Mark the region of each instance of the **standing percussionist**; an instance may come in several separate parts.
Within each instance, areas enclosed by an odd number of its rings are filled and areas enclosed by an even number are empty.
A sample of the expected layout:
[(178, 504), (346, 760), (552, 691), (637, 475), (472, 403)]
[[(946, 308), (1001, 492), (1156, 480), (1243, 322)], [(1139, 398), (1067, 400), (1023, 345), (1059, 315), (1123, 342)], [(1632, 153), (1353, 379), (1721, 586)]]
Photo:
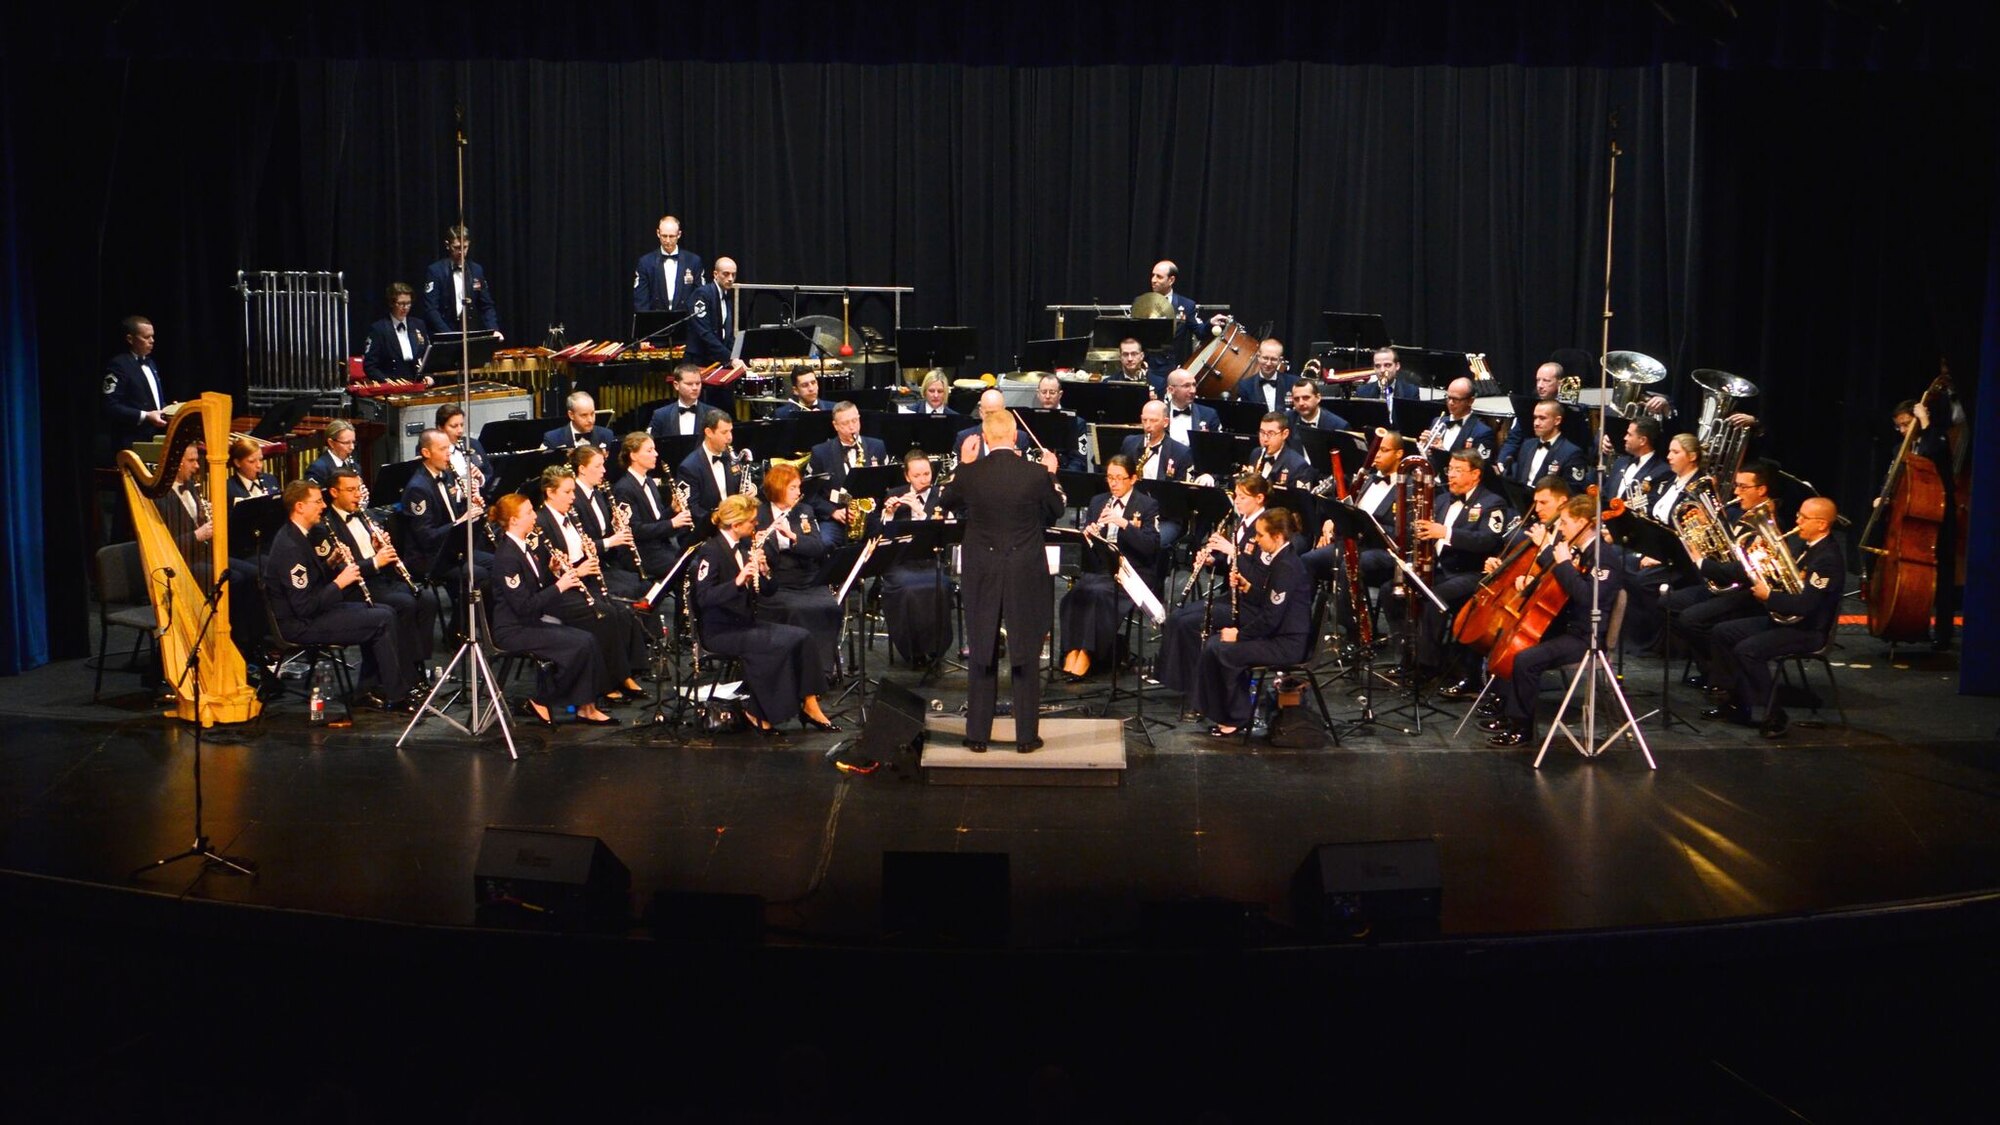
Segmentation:
[(1178, 266), (1168, 259), (1155, 263), (1150, 276), (1150, 290), (1167, 298), (1176, 327), (1165, 351), (1147, 356), (1148, 379), (1156, 396), (1164, 395), (1166, 374), (1173, 368), (1183, 366), (1192, 354), (1198, 341), (1207, 341), (1213, 327), (1198, 318), (1196, 301), (1175, 292), (1178, 273)]
[(715, 261), (711, 280), (697, 288), (693, 295), (686, 358), (704, 364), (724, 364), (733, 370), (742, 370), (745, 364), (734, 356), (738, 328), (733, 300), (737, 265), (729, 257), (720, 257)]
[(986, 455), (960, 468), (944, 493), (943, 506), (966, 522), (963, 575), (969, 667), (969, 705), (965, 746), (974, 753), (987, 750), (997, 698), (999, 634), (1003, 621), (1008, 627), (1016, 749), (1025, 754), (1042, 746), (1038, 733), (1040, 686), (1038, 663), (1042, 639), (1050, 631), (1052, 594), (1042, 533), (1061, 516), (1064, 506), (1051, 470), (1026, 461), (1015, 450), (1017, 425), (1012, 415), (1002, 410), (987, 415), (982, 426)]
[(394, 282), (385, 292), (389, 315), (373, 323), (368, 331), (363, 356), (364, 371), (370, 379), (400, 383), (421, 381), (429, 385), (431, 378), (422, 374), (422, 363), (430, 342), (422, 323), (411, 318), (414, 302), (414, 291), (408, 283)]
[(262, 578), (271, 600), (271, 610), (284, 637), (293, 643), (359, 645), (363, 651), (360, 678), (363, 693), (351, 702), (380, 709), (407, 709), (412, 682), (398, 646), (398, 627), (393, 609), (366, 604), (360, 591), (363, 571), (353, 561), (337, 560), (332, 541), (320, 524), (326, 505), (321, 488), (309, 480), (295, 480), (281, 494), (288, 518), (279, 528), (263, 563)]
[(432, 334), (461, 331), (461, 309), (465, 314), (466, 330), (491, 332), (495, 340), (503, 340), (496, 305), (482, 266), (467, 259), (470, 245), (469, 228), (456, 224), (447, 230), (445, 240), (447, 255), (428, 266), (422, 298), (422, 317)]
[(155, 340), (155, 326), (146, 317), (127, 317), (122, 326), (127, 349), (108, 359), (102, 389), (98, 457), (100, 463), (109, 464), (116, 451), (130, 447), (136, 441), (151, 439), (167, 427), (167, 417), (163, 410), (169, 400), (156, 362), (152, 357)]
[(678, 246), (683, 232), (676, 216), (664, 215), (655, 227), (659, 248), (642, 255), (635, 267), (632, 285), (634, 311), (685, 311), (689, 308), (691, 296), (703, 279), (701, 256)]

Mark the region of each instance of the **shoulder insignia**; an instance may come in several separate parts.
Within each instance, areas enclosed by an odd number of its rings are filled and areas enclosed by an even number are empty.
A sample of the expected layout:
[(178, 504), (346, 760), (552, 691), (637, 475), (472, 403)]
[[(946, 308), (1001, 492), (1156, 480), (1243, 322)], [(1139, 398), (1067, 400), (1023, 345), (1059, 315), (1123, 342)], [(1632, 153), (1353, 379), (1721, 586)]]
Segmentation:
[(698, 318), (705, 318), (707, 311), (705, 302), (700, 300), (696, 300), (693, 305), (692, 311), (694, 316)]
[(1274, 589), (1271, 593), (1270, 598), (1271, 604), (1276, 605), (1282, 605), (1287, 597), (1287, 592)]
[(308, 587), (309, 579), (309, 573), (304, 563), (298, 563), (293, 566), (289, 572), (290, 582), (294, 589), (303, 590)]
[(329, 538), (323, 538), (315, 545), (315, 553), (322, 558), (329, 558), (333, 551), (333, 541)]
[(799, 527), (798, 529), (801, 534), (808, 534), (812, 532), (813, 528), (810, 516), (802, 510), (799, 517)]
[(632, 286), (635, 290), (640, 287), (642, 283), (642, 276), (639, 272), (635, 271), (632, 282)]
[(1585, 466), (1579, 463), (1571, 468), (1570, 474), (1573, 479), (1580, 482), (1585, 479), (1586, 471)]
[(1823, 574), (1813, 573), (1809, 578), (1811, 585), (1816, 589), (1827, 589), (1830, 585), (1830, 580), (1829, 576)]
[(1483, 460), (1490, 460), (1492, 456), (1492, 450), (1490, 443), (1480, 442), (1474, 446), (1475, 450), (1479, 453)]
[(710, 573), (711, 564), (709, 560), (703, 559), (699, 565), (696, 576), (697, 581), (706, 581)]
[(1610, 576), (1610, 569), (1597, 569), (1593, 571), (1594, 578), (1598, 582), (1608, 581)]
[(426, 515), (427, 501), (419, 497), (411, 500), (408, 506), (411, 514), (418, 517)]
[(108, 371), (104, 378), (102, 389), (102, 393), (106, 395), (111, 395), (116, 393), (118, 382), (118, 378), (116, 374)]
[(1504, 527), (1504, 512), (1496, 509), (1490, 515), (1487, 522), (1490, 530), (1496, 533), (1503, 531)]
[(1163, 475), (1167, 477), (1173, 476), (1175, 471), (1175, 462), (1169, 457), (1165, 462), (1163, 471)]
[(483, 277), (475, 277), (472, 281), (472, 288), (476, 291), (483, 289), (485, 284)]
[(684, 270), (684, 274), (683, 285), (692, 286), (695, 282), (695, 277), (692, 270)]
[(436, 285), (434, 280), (427, 280), (425, 289), (426, 294), (431, 293), (435, 290)]
[(521, 582), (521, 575), (517, 573), (506, 576), (504, 580), (508, 588), (513, 589), (519, 589)]

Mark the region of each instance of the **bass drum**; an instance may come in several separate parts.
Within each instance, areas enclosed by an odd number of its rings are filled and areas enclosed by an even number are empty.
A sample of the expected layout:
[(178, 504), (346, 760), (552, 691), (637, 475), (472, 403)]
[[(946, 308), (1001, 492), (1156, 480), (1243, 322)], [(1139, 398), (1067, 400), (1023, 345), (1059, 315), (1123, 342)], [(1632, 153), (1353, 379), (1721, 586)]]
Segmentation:
[(1233, 393), (1237, 383), (1254, 369), (1261, 340), (1251, 335), (1236, 321), (1230, 319), (1196, 355), (1188, 367), (1195, 378), (1197, 396), (1207, 398), (1221, 398)]

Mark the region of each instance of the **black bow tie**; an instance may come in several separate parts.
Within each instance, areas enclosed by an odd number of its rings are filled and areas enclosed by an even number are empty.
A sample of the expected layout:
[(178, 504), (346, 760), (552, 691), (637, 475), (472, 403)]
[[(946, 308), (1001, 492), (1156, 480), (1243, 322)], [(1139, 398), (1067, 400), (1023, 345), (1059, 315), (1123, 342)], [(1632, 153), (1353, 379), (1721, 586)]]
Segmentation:
[(668, 261), (678, 261), (678, 253), (677, 251), (673, 253), (663, 255), (663, 260)]
[(398, 334), (406, 332), (406, 322), (398, 322), (395, 327)]
[(1172, 416), (1175, 417), (1191, 416), (1191, 411), (1184, 409), (1176, 409), (1172, 411)]
[(1545, 451), (1553, 450), (1553, 442), (1544, 441), (1539, 443), (1539, 448)]
[(727, 467), (728, 461), (726, 455), (713, 455), (711, 459), (716, 466)]

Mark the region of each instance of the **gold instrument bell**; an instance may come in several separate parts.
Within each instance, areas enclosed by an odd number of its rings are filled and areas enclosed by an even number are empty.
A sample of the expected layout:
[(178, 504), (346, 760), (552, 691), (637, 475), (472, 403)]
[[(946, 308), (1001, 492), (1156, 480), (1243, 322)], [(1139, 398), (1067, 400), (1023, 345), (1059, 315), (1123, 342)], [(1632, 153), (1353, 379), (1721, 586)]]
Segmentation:
[(1650, 387), (1666, 378), (1667, 370), (1663, 363), (1641, 353), (1629, 351), (1618, 351), (1606, 354), (1601, 361), (1604, 371), (1616, 385), (1611, 391), (1609, 408), (1624, 418), (1636, 419), (1641, 412)]
[(1148, 291), (1134, 299), (1131, 308), (1131, 317), (1146, 319), (1170, 318), (1173, 314), (1172, 304), (1166, 296), (1156, 292)]

